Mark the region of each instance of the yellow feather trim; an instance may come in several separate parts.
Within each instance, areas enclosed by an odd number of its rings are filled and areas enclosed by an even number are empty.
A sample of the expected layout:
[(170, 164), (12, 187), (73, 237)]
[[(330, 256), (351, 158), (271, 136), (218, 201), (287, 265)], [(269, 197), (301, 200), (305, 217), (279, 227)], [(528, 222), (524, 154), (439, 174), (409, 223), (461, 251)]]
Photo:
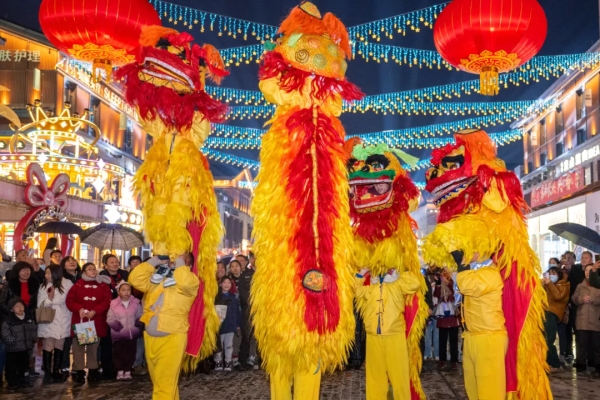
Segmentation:
[(280, 374), (288, 377), (297, 372), (304, 373), (317, 364), (322, 372), (331, 372), (345, 363), (350, 346), (353, 340), (355, 324), (352, 305), (354, 295), (352, 267), (348, 261), (348, 248), (351, 238), (348, 201), (347, 197), (349, 187), (346, 176), (346, 168), (343, 160), (333, 160), (333, 168), (329, 172), (333, 178), (337, 198), (333, 200), (340, 216), (333, 225), (335, 234), (334, 255), (340, 310), (339, 324), (334, 332), (322, 334), (307, 331), (304, 321), (305, 304), (301, 282), (296, 273), (297, 250), (290, 246), (292, 235), (297, 229), (295, 211), (286, 192), (286, 182), (289, 166), (284, 163), (289, 159), (293, 141), (285, 125), (288, 117), (287, 113), (297, 110), (286, 106), (279, 106), (271, 122), (272, 126), (263, 137), (260, 156), (261, 166), (252, 206), (257, 267), (251, 290), (251, 301), (255, 333), (263, 360), (263, 367), (270, 374)]
[[(411, 218), (405, 211), (403, 217), (399, 219), (397, 230), (390, 237), (378, 242), (370, 243), (357, 235), (353, 235), (353, 243), (351, 259), (355, 270), (368, 267), (374, 275), (383, 275), (391, 268), (395, 268), (400, 272), (412, 272), (421, 276), (421, 271), (416, 238), (411, 226)], [(416, 295), (418, 299), (418, 310), (407, 338), (407, 343), (409, 359), (409, 376), (421, 400), (426, 398), (420, 382), (420, 373), (423, 361), (420, 346), (421, 339), (428, 315), (428, 307), (425, 301), (425, 294), (427, 290), (426, 283), (423, 278), (420, 290)], [(363, 314), (366, 302), (356, 300), (357, 307)], [(405, 304), (411, 304), (415, 295), (405, 296)]]
[[(464, 260), (471, 260), (475, 254), (479, 253), (481, 259), (487, 259), (503, 245), (504, 251), (498, 262), (498, 267), (505, 272), (505, 277), (510, 274), (513, 262), (517, 263), (519, 289), (534, 288), (528, 312), (521, 333), (517, 347), (517, 363), (518, 397), (523, 400), (544, 400), (553, 399), (547, 375), (549, 368), (546, 362), (547, 347), (544, 335), (544, 311), (547, 307), (547, 297), (540, 282), (541, 269), (539, 259), (530, 246), (527, 228), (520, 214), (511, 207), (507, 207), (499, 214), (482, 205), (474, 214), (462, 214), (445, 223), (437, 225), (433, 232), (425, 238), (422, 249), (424, 258), (427, 262), (452, 269), (456, 269), (456, 264), (449, 253), (455, 250), (464, 250)], [(495, 190), (503, 185), (495, 185)]]
[[(200, 240), (196, 262), (199, 277), (205, 286), (203, 294), (205, 326), (203, 340), (198, 357), (185, 356), (183, 366), (184, 373), (194, 371), (199, 361), (213, 354), (216, 347), (216, 339), (220, 323), (214, 303), (218, 288), (215, 278), (216, 272), (216, 251), (224, 232), (213, 187), (213, 179), (205, 159), (193, 141), (183, 137), (166, 134), (155, 138), (155, 142), (135, 177), (135, 191), (141, 195), (145, 220), (145, 231), (147, 238), (153, 245), (154, 254), (167, 254), (173, 259), (183, 253), (191, 250), (192, 239), (187, 229), (188, 223), (194, 219), (204, 223), (205, 227)], [(210, 130), (209, 124), (203, 122), (194, 130)]]

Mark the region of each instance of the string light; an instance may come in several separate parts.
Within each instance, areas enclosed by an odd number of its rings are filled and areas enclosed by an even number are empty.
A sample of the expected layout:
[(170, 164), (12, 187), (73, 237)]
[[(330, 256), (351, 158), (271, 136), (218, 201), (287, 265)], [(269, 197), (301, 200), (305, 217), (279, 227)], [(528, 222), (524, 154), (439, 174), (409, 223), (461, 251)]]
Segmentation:
[(240, 37), (246, 40), (251, 36), (260, 41), (272, 38), (277, 31), (277, 27), (272, 25), (263, 24), (204, 11), (167, 2), (159, 0), (150, 0), (150, 2), (163, 20), (168, 19), (168, 21), (176, 25), (180, 24), (192, 30), (194, 25), (198, 25), (201, 32), (205, 32), (207, 28), (211, 31), (216, 31), (220, 37), (225, 33), (234, 38)]
[[(357, 135), (364, 141), (369, 144), (375, 144), (384, 142), (393, 147), (408, 149), (412, 148), (425, 149), (432, 149), (441, 147), (454, 141), (453, 137), (427, 138), (421, 138), (403, 137), (400, 135), (393, 135), (394, 131), (387, 131), (367, 134), (363, 135)], [(204, 147), (214, 149), (232, 149), (237, 150), (260, 149), (261, 145), (261, 141), (260, 137), (248, 138), (227, 138), (210, 136), (206, 139)], [(522, 129), (517, 129), (491, 134), (490, 136), (495, 143), (500, 146), (514, 142), (522, 137), (523, 133)], [(419, 169), (405, 164), (404, 168), (408, 170)]]
[(205, 156), (215, 161), (230, 164), (244, 168), (248, 168), (254, 170), (258, 170), (260, 163), (257, 161), (217, 151), (205, 148), (202, 148), (201, 150)]
[(382, 36), (393, 39), (394, 34), (400, 34), (405, 36), (408, 31), (420, 32), (422, 26), (432, 29), (433, 23), (441, 11), (448, 3), (448, 2), (409, 12), (354, 26), (348, 28), (349, 38), (355, 38), (360, 41), (366, 41), (369, 39), (380, 41)]
[(247, 119), (266, 118), (270, 118), (273, 114), (275, 110), (275, 105), (271, 105), (267, 106), (237, 106), (229, 107), (228, 113), (226, 118), (230, 120), (241, 119), (239, 120)]
[(239, 66), (243, 63), (248, 64), (253, 61), (258, 63), (264, 51), (264, 48), (262, 44), (257, 44), (255, 45), (243, 46), (231, 48), (221, 49), (220, 48), (219, 52), (226, 66)]
[[(167, 20), (175, 25), (181, 24), (191, 30), (195, 24), (199, 26), (201, 32), (208, 30), (217, 32), (219, 36), (226, 34), (234, 38), (240, 37), (246, 40), (251, 36), (260, 41), (272, 38), (276, 34), (278, 27), (271, 25), (263, 24), (204, 11), (160, 0), (149, 0), (163, 20)], [(420, 32), (422, 26), (432, 29), (434, 21), (447, 3), (429, 7), (347, 28), (350, 37), (363, 41), (369, 38), (378, 41), (384, 36), (392, 39), (394, 34), (406, 35), (408, 31)]]
[(236, 126), (220, 124), (211, 124), (211, 134), (219, 137), (230, 138), (259, 139), (267, 130), (252, 128), (240, 127)]

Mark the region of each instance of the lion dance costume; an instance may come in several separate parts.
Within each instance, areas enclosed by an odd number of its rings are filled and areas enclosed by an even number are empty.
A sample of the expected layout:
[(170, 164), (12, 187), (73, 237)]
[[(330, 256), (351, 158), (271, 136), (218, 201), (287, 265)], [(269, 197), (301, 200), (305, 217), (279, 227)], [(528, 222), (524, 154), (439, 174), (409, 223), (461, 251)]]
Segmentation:
[(385, 399), (388, 388), (388, 378), (393, 389), (394, 399), (426, 399), (419, 378), (422, 361), (420, 342), (428, 310), (424, 297), (426, 290), (425, 282), (420, 273), (420, 267), (415, 233), (416, 223), (409, 215), (419, 204), (420, 192), (407, 175), (395, 155), (412, 164), (418, 160), (405, 153), (382, 144), (375, 146), (365, 146), (359, 139), (353, 138), (347, 142), (346, 149), (352, 154), (347, 164), (350, 184), (350, 211), (353, 233), (353, 256), (351, 262), (357, 271), (366, 267), (371, 271), (365, 277), (357, 273), (356, 284), (356, 302), (364, 321), (367, 334), (366, 384), (367, 400)]
[[(127, 101), (137, 108), (144, 129), (153, 136), (154, 142), (135, 178), (135, 191), (141, 195), (146, 237), (153, 246), (153, 254), (168, 255), (172, 261), (183, 253), (190, 252), (195, 256), (192, 271), (199, 280), (198, 294), (192, 304), (184, 305), (189, 311), (188, 321), (183, 321), (182, 327), (186, 360), (179, 360), (185, 370), (192, 370), (199, 360), (212, 354), (215, 348), (219, 321), (214, 305), (217, 287), (214, 277), (216, 268), (216, 251), (223, 229), (217, 209), (212, 176), (206, 159), (199, 150), (210, 131), (210, 122), (223, 121), (227, 109), (225, 105), (213, 99), (204, 91), (205, 76), (218, 83), (227, 74), (218, 51), (213, 46), (192, 44), (192, 35), (159, 26), (151, 26), (143, 29), (140, 41), (141, 46), (136, 61), (117, 70), (117, 77), (125, 80)], [(169, 301), (169, 289), (165, 289), (165, 302)], [(175, 354), (170, 354), (174, 364), (179, 361)], [(168, 331), (172, 326), (162, 326)]]
[(321, 373), (331, 371), (345, 362), (354, 329), (352, 268), (347, 255), (351, 238), (348, 204), (348, 183), (346, 177), (344, 149), (344, 129), (337, 117), (341, 114), (342, 100), (361, 99), (362, 94), (358, 88), (345, 80), (346, 56), (350, 56), (350, 46), (347, 32), (343, 24), (331, 13), (322, 16), (313, 4), (306, 2), (292, 10), (278, 30), (283, 34), (264, 56), (260, 70), (260, 88), (266, 99), (277, 106), (270, 128), (262, 139), (261, 166), (253, 203), (255, 247), (258, 266), (253, 278), (251, 293), (251, 309), (256, 336), (265, 369), (270, 376), (272, 399), (290, 400), (292, 382), (296, 399), (318, 399)]
[[(467, 130), (454, 135), (456, 142), (432, 153), (432, 168), (428, 170), (426, 190), (432, 193), (440, 209), (437, 228), (424, 240), (423, 253), (427, 262), (452, 268), (476, 257), (485, 260), (492, 259), (494, 265), (474, 271), (459, 272), (457, 279), (458, 287), (465, 295), (465, 385), (470, 399), (530, 399), (543, 400), (552, 398), (548, 379), (546, 359), (547, 348), (543, 332), (543, 324), (546, 296), (539, 281), (540, 262), (528, 243), (528, 233), (524, 216), (527, 209), (519, 181), (515, 174), (507, 171), (503, 161), (496, 157), (496, 146), (483, 130)], [(483, 361), (488, 353), (494, 353), (495, 361), (505, 354), (504, 371), (496, 371)], [(505, 390), (496, 384), (504, 375), (506, 379)]]

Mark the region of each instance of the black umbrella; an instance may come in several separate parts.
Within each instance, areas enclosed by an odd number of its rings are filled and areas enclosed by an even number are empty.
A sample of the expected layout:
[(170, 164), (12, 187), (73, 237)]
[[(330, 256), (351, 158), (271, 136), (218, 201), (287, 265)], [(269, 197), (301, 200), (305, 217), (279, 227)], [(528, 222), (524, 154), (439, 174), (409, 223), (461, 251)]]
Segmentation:
[(132, 229), (119, 224), (105, 224), (103, 223), (84, 231), (80, 236), (81, 242), (100, 249), (121, 250), (129, 250), (133, 248), (144, 246), (144, 238), (142, 234)]
[(550, 226), (549, 230), (553, 232), (557, 235), (573, 243), (596, 253), (600, 253), (600, 234), (594, 230), (582, 225), (574, 223), (561, 223)]
[(79, 226), (73, 223), (69, 222), (52, 221), (40, 226), (35, 231), (41, 233), (64, 234), (74, 234), (81, 235), (83, 231)]

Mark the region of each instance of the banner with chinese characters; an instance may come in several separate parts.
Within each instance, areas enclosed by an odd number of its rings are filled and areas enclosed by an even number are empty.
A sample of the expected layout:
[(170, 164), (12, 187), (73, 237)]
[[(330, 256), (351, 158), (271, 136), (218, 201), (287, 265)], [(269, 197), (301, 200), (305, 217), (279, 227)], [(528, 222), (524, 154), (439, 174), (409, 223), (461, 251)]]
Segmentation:
[(530, 206), (533, 208), (550, 202), (556, 201), (573, 194), (577, 192), (585, 187), (584, 178), (584, 172), (582, 167), (578, 166), (571, 171), (564, 174), (554, 180), (543, 182), (531, 192), (531, 202)]

